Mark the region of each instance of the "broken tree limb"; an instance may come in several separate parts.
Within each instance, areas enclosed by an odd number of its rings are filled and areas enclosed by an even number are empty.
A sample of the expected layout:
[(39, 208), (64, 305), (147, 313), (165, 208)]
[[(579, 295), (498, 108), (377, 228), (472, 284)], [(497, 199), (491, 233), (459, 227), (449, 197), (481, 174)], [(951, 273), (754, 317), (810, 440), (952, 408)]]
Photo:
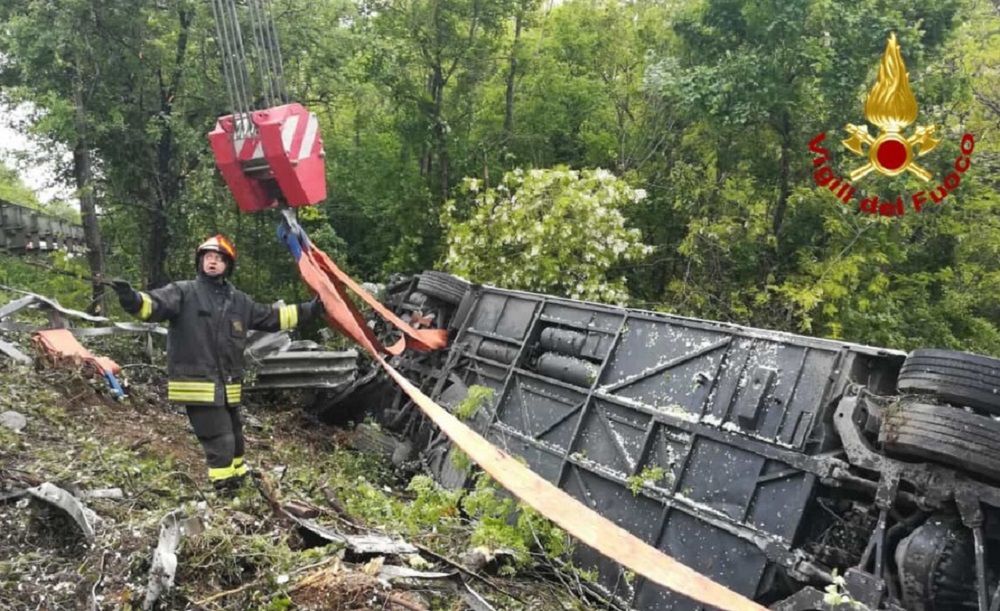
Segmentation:
[(283, 508), (285, 511), (299, 518), (306, 519), (312, 519), (317, 517), (320, 513), (320, 509), (304, 502), (292, 500), (284, 503)]
[(527, 602), (501, 587), (488, 578), (484, 576), (471, 571), (459, 562), (441, 554), (421, 544), (414, 544), (422, 553), (451, 566), (461, 573), (464, 574), (481, 582), (511, 599), (519, 602), (523, 605), (527, 606)]
[(218, 592), (206, 598), (193, 602), (198, 607), (203, 607), (209, 603), (224, 597), (241, 592), (252, 587), (259, 585), (262, 581), (261, 579), (257, 579), (230, 590)]
[(401, 598), (391, 593), (375, 591), (375, 596), (383, 601), (391, 610), (391, 605), (396, 605), (404, 608), (410, 611), (427, 611), (426, 607), (416, 604)]
[(45, 481), (24, 470), (12, 468), (3, 468), (0, 472), (4, 479), (7, 479), (19, 482), (30, 487), (40, 486)]
[(464, 589), (458, 592), (464, 603), (473, 611), (495, 611), (495, 608), (484, 598), (469, 586), (469, 584), (463, 581), (462, 585)]
[(97, 600), (97, 591), (103, 582), (105, 575), (105, 571), (106, 559), (110, 552), (105, 550), (102, 554), (98, 577), (95, 581), (91, 588), (90, 595), (90, 607), (91, 611), (99, 611), (100, 607)]

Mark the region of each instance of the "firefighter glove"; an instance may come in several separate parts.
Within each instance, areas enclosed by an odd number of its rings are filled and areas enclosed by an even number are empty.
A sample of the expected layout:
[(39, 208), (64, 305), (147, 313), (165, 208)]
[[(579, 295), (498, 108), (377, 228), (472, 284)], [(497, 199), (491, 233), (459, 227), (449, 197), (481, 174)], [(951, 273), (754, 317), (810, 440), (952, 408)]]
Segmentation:
[(317, 295), (313, 299), (303, 305), (304, 314), (308, 320), (312, 320), (323, 315), (326, 312), (322, 302)]
[(115, 291), (122, 307), (126, 312), (133, 313), (137, 312), (141, 306), (141, 298), (139, 295), (126, 280), (117, 278), (110, 281), (110, 284)]

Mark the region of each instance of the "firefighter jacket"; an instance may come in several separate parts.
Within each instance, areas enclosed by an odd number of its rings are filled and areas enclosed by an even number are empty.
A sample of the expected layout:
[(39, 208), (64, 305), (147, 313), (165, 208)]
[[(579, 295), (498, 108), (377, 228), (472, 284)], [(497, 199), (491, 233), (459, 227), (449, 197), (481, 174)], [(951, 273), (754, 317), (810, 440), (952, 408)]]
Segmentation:
[(167, 357), (168, 399), (172, 402), (194, 405), (239, 405), (241, 401), (242, 378), (244, 373), (244, 351), (248, 330), (273, 331), (292, 329), (312, 316), (312, 309), (308, 304), (273, 306), (254, 302), (252, 298), (223, 278), (213, 278), (200, 274), (195, 280), (175, 282), (158, 289), (138, 293), (140, 306), (135, 314), (142, 320), (153, 322), (168, 321)]

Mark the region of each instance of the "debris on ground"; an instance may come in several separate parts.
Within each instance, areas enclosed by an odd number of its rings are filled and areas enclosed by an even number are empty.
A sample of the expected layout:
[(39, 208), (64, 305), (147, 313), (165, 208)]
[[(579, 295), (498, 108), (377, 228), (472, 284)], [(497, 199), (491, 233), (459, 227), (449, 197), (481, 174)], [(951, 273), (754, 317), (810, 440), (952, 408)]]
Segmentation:
[[(349, 445), (355, 430), (321, 425), (307, 409), (309, 392), (270, 390), (254, 394), (246, 407), (248, 460), (259, 477), (229, 498), (216, 494), (207, 479), (201, 450), (184, 414), (165, 402), (162, 352), (149, 362), (142, 336), (113, 334), (87, 339), (89, 348), (123, 363), (121, 375), (130, 392), (125, 401), (111, 401), (106, 387), (69, 368), (27, 368), (0, 358), (0, 409), (5, 424), (0, 427), (0, 599), (5, 609), (70, 608), (107, 609), (135, 608), (276, 609), (382, 608), (387, 609), (587, 609), (583, 589), (554, 580), (543, 550), (566, 538), (556, 530), (519, 531), (511, 500), (482, 486), (467, 493), (444, 490), (423, 473), (394, 468), (391, 454), (362, 452)], [(517, 547), (517, 557), (492, 574), (473, 572), (457, 560), (465, 550), (481, 545), (493, 550)], [(521, 543), (537, 537), (544, 541), (540, 548)], [(574, 574), (566, 583), (579, 584), (582, 575)], [(398, 440), (384, 446), (398, 451)]]
[[(36, 294), (0, 285), (1, 290), (22, 295), (0, 307), (0, 331), (9, 334), (30, 334), (32, 344), (39, 357), (51, 365), (80, 368), (88, 375), (97, 377), (106, 382), (112, 396), (119, 399), (123, 398), (126, 392), (119, 381), (122, 368), (113, 360), (105, 356), (97, 356), (78, 341), (77, 337), (97, 337), (127, 334), (141, 334), (145, 336), (147, 356), (152, 356), (152, 334), (165, 335), (167, 330), (159, 325), (140, 323), (118, 323), (101, 316), (97, 316), (61, 306), (56, 300)], [(16, 363), (23, 365), (31, 364), (34, 360), (23, 351), (23, 347), (0, 338), (0, 352)], [(15, 315), (24, 314), (29, 316), (35, 312), (44, 314), (45, 321), (14, 321)], [(105, 325), (101, 327), (72, 327), (73, 320)]]
[(97, 515), (69, 492), (49, 482), (45, 482), (38, 486), (25, 491), (34, 498), (62, 511), (73, 520), (87, 541), (93, 541), (95, 537), (95, 527), (99, 520)]
[(328, 542), (345, 546), (353, 553), (359, 555), (386, 554), (412, 554), (418, 551), (414, 546), (404, 541), (385, 536), (373, 535), (351, 535), (338, 532), (332, 528), (323, 526), (309, 519), (301, 518), (288, 514), (300, 527), (309, 533)]
[(30, 357), (23, 352), (15, 345), (9, 342), (0, 339), (0, 352), (14, 361), (20, 364), (30, 364), (32, 361)]
[(176, 553), (182, 537), (182, 521), (186, 518), (182, 511), (176, 510), (164, 516), (160, 523), (160, 532), (158, 542), (153, 554), (146, 593), (143, 605), (143, 609), (147, 611), (153, 608), (158, 599), (173, 587), (175, 578), (178, 561)]
[(120, 366), (108, 357), (94, 355), (86, 348), (66, 329), (47, 329), (37, 331), (32, 334), (32, 340), (36, 345), (41, 356), (56, 366), (82, 367), (85, 372), (92, 373), (106, 380), (115, 398), (123, 398), (125, 394), (117, 377), (121, 371)]

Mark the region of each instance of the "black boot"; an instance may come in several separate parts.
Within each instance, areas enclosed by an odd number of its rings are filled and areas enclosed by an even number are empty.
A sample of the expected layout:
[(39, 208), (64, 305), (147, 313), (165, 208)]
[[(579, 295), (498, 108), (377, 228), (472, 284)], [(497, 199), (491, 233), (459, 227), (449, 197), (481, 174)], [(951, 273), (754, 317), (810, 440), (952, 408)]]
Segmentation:
[(214, 481), (213, 484), (215, 490), (219, 496), (230, 497), (236, 496), (243, 483), (243, 476), (235, 476)]

